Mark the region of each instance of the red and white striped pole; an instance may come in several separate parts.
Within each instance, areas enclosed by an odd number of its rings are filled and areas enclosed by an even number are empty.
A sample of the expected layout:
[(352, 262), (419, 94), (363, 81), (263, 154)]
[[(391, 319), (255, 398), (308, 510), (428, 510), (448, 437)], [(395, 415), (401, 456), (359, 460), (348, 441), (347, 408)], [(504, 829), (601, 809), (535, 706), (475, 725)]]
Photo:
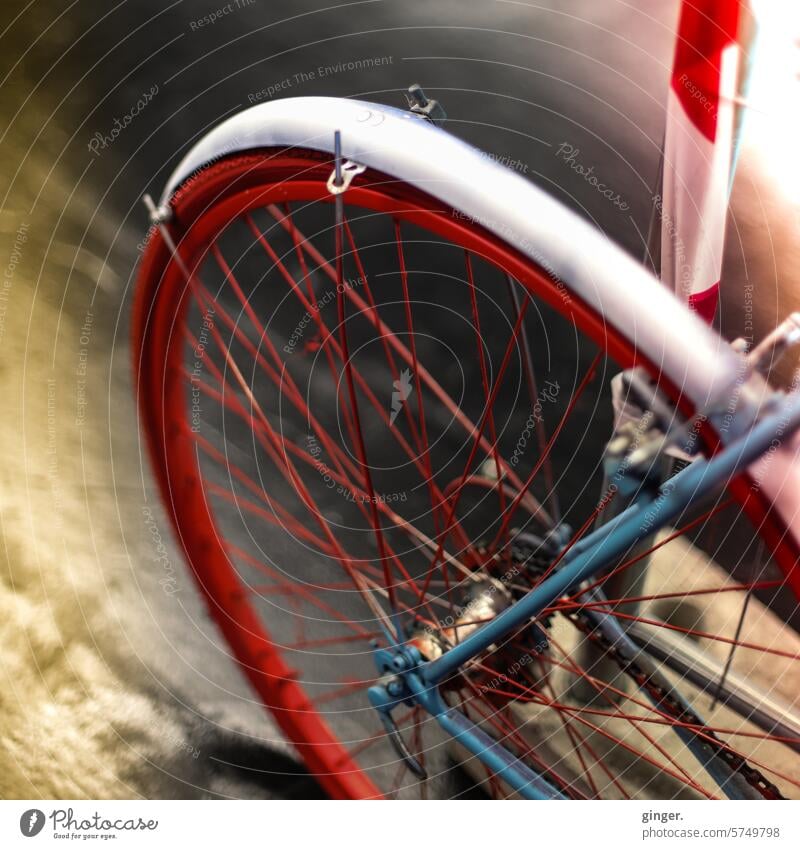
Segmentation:
[(662, 281), (709, 323), (713, 320), (717, 307), (723, 255), (725, 228), (736, 131), (736, 105), (742, 60), (740, 28), (747, 9), (747, 0), (684, 0), (681, 7), (678, 33), (668, 97), (663, 163), (662, 193), (655, 197), (656, 209), (661, 218), (660, 273)]

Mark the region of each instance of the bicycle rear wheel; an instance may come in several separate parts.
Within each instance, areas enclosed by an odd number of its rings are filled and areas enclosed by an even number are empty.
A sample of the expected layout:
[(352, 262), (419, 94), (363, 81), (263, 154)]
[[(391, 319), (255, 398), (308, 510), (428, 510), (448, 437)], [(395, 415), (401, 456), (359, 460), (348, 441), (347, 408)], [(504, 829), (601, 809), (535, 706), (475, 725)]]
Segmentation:
[[(419, 708), (409, 709), (400, 726), (432, 778), (420, 786), (398, 761), (365, 697), (376, 675), (371, 644), (401, 626), (422, 641), (455, 641), (538, 582), (549, 564), (532, 561), (517, 532), (523, 527), (544, 537), (563, 519), (577, 531), (553, 551), (562, 553), (600, 514), (601, 454), (610, 430), (607, 377), (637, 363), (679, 404), (681, 387), (639, 356), (630, 340), (549, 273), (471, 218), (400, 180), (367, 170), (344, 193), (344, 226), (335, 227), (327, 155), (305, 150), (265, 150), (224, 158), (186, 182), (173, 197), (169, 231), (178, 253), (154, 230), (141, 264), (134, 310), (135, 370), (140, 411), (162, 497), (193, 573), (236, 662), (325, 790), (333, 797), (362, 798), (417, 793), (453, 794), (453, 749)], [(662, 738), (681, 722), (622, 686), (614, 692), (574, 661), (581, 634), (565, 635), (575, 598), (558, 603), (541, 622), (476, 661), (445, 686), (446, 697), (568, 796), (707, 796), (715, 793), (704, 772)], [(744, 505), (775, 558), (769, 573), (647, 593), (645, 610), (628, 616), (644, 626), (688, 636), (723, 657), (728, 646), (793, 674), (800, 651), (758, 643), (732, 628), (725, 599), (758, 590), (794, 594), (787, 580), (794, 556), (786, 534), (762, 502), (736, 481), (729, 494), (684, 523), (693, 532), (726, 515), (738, 520)], [(726, 714), (713, 733), (770, 775), (784, 793), (795, 794), (800, 775), (769, 754), (788, 742)], [(568, 702), (566, 682), (578, 678), (597, 690), (599, 702), (586, 707)], [(702, 623), (650, 612), (688, 598), (704, 613)], [(498, 778), (462, 756), (473, 779), (494, 795), (508, 795)], [(680, 528), (659, 551), (684, 545)], [(538, 737), (525, 725), (534, 715), (545, 732)], [(714, 433), (702, 434), (712, 451)]]

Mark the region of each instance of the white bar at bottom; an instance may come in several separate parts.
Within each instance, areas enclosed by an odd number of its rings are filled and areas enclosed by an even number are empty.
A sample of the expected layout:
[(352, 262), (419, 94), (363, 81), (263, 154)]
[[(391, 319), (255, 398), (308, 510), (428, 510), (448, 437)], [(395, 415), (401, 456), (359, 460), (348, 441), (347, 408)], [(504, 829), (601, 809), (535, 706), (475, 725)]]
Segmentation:
[[(167, 847), (295, 847), (329, 849), (407, 849), (417, 843), (426, 847), (466, 842), (469, 846), (504, 846), (574, 847), (583, 842), (595, 849), (647, 846), (666, 848), (676, 847), (800, 847), (800, 802), (598, 802), (451, 802), (397, 802), (388, 805), (371, 802), (243, 801), (0, 801), (0, 846), (31, 846), (56, 844)], [(28, 837), (23, 828), (37, 832)]]

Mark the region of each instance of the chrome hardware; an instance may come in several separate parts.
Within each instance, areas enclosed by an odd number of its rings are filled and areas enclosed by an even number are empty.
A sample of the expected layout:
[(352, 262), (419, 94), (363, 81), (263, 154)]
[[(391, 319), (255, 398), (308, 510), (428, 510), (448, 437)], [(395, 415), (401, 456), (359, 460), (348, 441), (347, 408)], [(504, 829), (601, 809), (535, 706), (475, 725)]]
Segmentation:
[(336, 130), (334, 136), (334, 168), (327, 182), (327, 187), (329, 192), (334, 195), (339, 195), (345, 192), (349, 187), (354, 178), (365, 171), (366, 167), (350, 160), (342, 162), (341, 153), (341, 132)]
[(406, 96), (410, 111), (425, 118), (435, 125), (440, 125), (446, 120), (447, 116), (445, 111), (439, 101), (427, 98), (422, 88), (419, 84), (414, 84), (409, 87)]
[(747, 363), (750, 369), (766, 376), (777, 363), (790, 348), (800, 343), (800, 312), (795, 312), (790, 315), (751, 351), (746, 357)]

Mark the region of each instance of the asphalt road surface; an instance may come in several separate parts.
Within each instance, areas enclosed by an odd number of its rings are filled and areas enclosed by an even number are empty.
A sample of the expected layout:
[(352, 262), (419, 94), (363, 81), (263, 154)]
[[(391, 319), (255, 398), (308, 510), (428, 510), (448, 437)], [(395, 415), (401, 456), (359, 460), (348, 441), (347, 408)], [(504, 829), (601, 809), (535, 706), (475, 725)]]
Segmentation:
[[(0, 386), (2, 390), (0, 489), (0, 794), (4, 797), (236, 797), (305, 796), (317, 793), (239, 675), (205, 613), (175, 550), (142, 454), (130, 382), (129, 320), (132, 276), (146, 227), (141, 195), (159, 192), (171, 169), (192, 142), (230, 113), (268, 98), (318, 94), (360, 97), (402, 106), (407, 85), (417, 81), (446, 104), (449, 130), (490, 151), (590, 219), (633, 254), (642, 255), (657, 164), (677, 4), (661, 0), (506, 2), (482, 0), (372, 0), (337, 5), (259, 0), (55, 4), (5, 2), (0, 20), (2, 135), (2, 304), (0, 308)], [(760, 336), (798, 304), (798, 207), (756, 143), (746, 146), (734, 197), (722, 315), (723, 333)], [(625, 203), (611, 204), (562, 161), (558, 149), (571, 144)], [(348, 70), (347, 62), (380, 57), (370, 71)], [(757, 298), (746, 295), (748, 282), (757, 284)]]

